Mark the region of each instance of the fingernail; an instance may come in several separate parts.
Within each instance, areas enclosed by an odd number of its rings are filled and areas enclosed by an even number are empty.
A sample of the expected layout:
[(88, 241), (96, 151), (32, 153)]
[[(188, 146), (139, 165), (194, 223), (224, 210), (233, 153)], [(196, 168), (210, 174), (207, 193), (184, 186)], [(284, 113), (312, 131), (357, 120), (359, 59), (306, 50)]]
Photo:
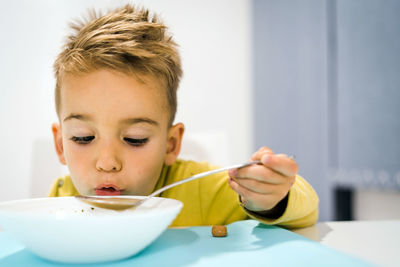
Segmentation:
[(231, 172), (230, 173), (232, 177), (235, 177), (237, 174), (237, 169), (233, 169), (229, 171)]
[(270, 155), (267, 155), (263, 156), (261, 160), (263, 164), (266, 164), (270, 161), (271, 157)]

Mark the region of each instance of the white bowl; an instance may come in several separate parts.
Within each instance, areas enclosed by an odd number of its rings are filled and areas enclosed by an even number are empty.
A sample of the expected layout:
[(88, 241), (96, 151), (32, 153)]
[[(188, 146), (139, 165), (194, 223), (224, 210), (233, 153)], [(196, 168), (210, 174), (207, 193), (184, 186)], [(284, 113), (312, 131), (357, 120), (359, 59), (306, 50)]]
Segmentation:
[(10, 232), (30, 250), (41, 257), (49, 260), (68, 263), (92, 263), (116, 260), (132, 256), (142, 250), (156, 239), (170, 225), (182, 208), (183, 204), (178, 200), (154, 197), (146, 201), (137, 208), (118, 211), (99, 208), (78, 200), (73, 197), (58, 197), (56, 198), (39, 198), (11, 201), (0, 203), (0, 225), (3, 230)]

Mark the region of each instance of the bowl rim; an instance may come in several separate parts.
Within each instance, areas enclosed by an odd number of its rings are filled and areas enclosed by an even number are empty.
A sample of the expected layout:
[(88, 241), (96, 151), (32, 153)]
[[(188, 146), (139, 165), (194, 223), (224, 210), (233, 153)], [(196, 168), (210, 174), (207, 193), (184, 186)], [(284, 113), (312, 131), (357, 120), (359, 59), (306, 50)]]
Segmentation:
[[(48, 201), (49, 199), (53, 199), (60, 202), (64, 200), (75, 199), (75, 196), (66, 196), (64, 197), (50, 197), (28, 198), (14, 200), (4, 201), (0, 202), (0, 215), (28, 216), (35, 213), (27, 213), (26, 210), (13, 210), (6, 206), (19, 205), (25, 202), (35, 202)], [(70, 213), (67, 215), (73, 215), (66, 218), (66, 220), (70, 219), (75, 215), (77, 216), (73, 218), (81, 218), (86, 220), (90, 219), (94, 220), (100, 217), (104, 219), (111, 219), (122, 216), (125, 217), (146, 217), (153, 212), (148, 212), (144, 211), (134, 212), (134, 209), (120, 210), (122, 211), (114, 210), (109, 210), (111, 213), (97, 213), (96, 216), (79, 216), (74, 213)], [(170, 202), (174, 204), (174, 205), (162, 208), (155, 209), (158, 214), (167, 214), (173, 212), (179, 213), (183, 207), (183, 203), (179, 200), (170, 198), (158, 197), (152, 197), (152, 198)], [(41, 216), (52, 216), (56, 215), (46, 212), (40, 212)], [(127, 198), (131, 197), (140, 198), (145, 198), (145, 196), (119, 196)], [(89, 207), (94, 207), (87, 203), (82, 202), (77, 199), (76, 200)], [(101, 209), (107, 211), (108, 209), (103, 209), (95, 206), (96, 209)], [(2, 209), (3, 207), (7, 207), (7, 209)], [(108, 195), (103, 197), (109, 197)]]

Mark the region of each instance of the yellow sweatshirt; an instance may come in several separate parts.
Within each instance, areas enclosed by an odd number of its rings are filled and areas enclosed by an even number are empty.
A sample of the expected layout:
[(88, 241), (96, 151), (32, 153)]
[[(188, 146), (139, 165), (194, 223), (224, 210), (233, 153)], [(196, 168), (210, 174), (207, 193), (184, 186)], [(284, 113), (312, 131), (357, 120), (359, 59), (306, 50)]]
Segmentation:
[[(222, 172), (186, 183), (170, 189), (161, 193), (160, 197), (171, 198), (180, 200), (184, 205), (180, 213), (170, 226), (225, 225), (240, 220), (251, 218), (256, 219), (265, 224), (275, 224), (289, 228), (305, 227), (314, 224), (318, 218), (318, 197), (312, 187), (302, 177), (297, 176), (294, 184), (290, 190), (286, 209), (280, 218), (273, 219), (269, 219), (248, 211), (242, 207), (237, 194), (230, 188), (227, 182), (228, 178), (227, 172)], [(166, 185), (191, 176), (195, 174), (217, 168), (205, 162), (200, 163), (191, 161), (178, 160), (171, 166), (164, 166), (154, 191)], [(51, 188), (50, 197), (73, 196), (79, 194), (72, 182), (70, 176), (66, 176), (56, 180)]]

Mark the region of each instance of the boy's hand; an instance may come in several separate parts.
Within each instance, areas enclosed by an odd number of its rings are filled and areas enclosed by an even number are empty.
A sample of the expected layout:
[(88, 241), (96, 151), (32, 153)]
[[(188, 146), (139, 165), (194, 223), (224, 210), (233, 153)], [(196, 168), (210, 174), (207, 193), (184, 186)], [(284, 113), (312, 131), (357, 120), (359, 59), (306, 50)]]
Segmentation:
[(273, 151), (266, 147), (262, 147), (257, 152), (253, 154), (250, 160), (261, 160), (262, 165), (253, 165), (239, 169), (234, 169), (229, 171), (229, 184), (233, 190), (238, 193), (245, 208), (251, 211), (258, 212), (266, 212), (266, 215), (271, 210), (282, 200), (286, 197), (291, 187), (294, 183), (298, 168), (297, 163), (291, 158), (283, 154), (274, 154)]

